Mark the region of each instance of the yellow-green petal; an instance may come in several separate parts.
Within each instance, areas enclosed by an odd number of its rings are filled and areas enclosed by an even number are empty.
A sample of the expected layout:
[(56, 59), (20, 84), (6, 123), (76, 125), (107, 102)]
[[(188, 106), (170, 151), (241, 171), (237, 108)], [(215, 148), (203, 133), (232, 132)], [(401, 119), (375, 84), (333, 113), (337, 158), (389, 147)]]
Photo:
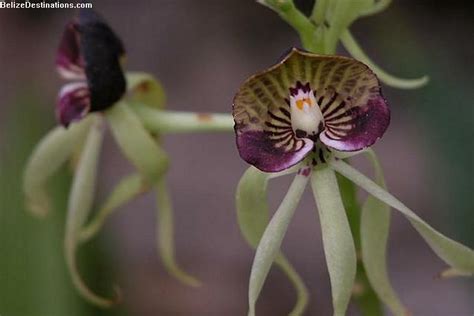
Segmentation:
[(87, 218), (93, 203), (95, 188), (99, 155), (103, 137), (103, 127), (100, 121), (96, 120), (90, 130), (85, 143), (84, 148), (78, 163), (78, 166), (75, 172), (68, 203), (68, 209), (66, 223), (64, 246), (67, 265), (74, 285), (81, 295), (90, 302), (101, 307), (111, 307), (116, 301), (99, 296), (93, 292), (85, 283), (81, 277), (77, 268), (76, 256), (76, 252), (78, 241), (78, 236), (81, 228)]
[[(267, 190), (268, 180), (276, 175), (264, 173), (254, 167), (250, 167), (243, 175), (238, 185), (236, 195), (236, 205), (238, 222), (241, 233), (245, 239), (252, 248), (256, 248), (262, 236), (269, 221), (269, 210), (267, 199)], [(289, 315), (302, 315), (307, 307), (308, 301), (308, 291), (303, 281), (294, 268), (281, 251), (280, 251), (275, 260), (276, 265), (280, 267), (293, 285), (296, 291), (297, 299), (295, 305)]]
[[(387, 243), (389, 234), (390, 220), (390, 207), (386, 204), (369, 194), (362, 208), (360, 233), (361, 237), (362, 260), (368, 279), (378, 296), (389, 308), (394, 315), (402, 316), (407, 314), (406, 310), (400, 301), (391, 284), (387, 270)], [(386, 188), (383, 172), (375, 153), (370, 148), (366, 153), (375, 171), (375, 182), (384, 189)]]
[(311, 180), (311, 184), (319, 212), (325, 256), (330, 278), (334, 313), (334, 316), (344, 316), (351, 297), (356, 272), (357, 261), (354, 242), (342, 200), (334, 171), (329, 168), (325, 167), (314, 170)]
[(357, 170), (342, 161), (330, 161), (331, 167), (375, 197), (395, 209), (401, 212), (406, 218), (420, 234), (436, 254), (452, 268), (463, 274), (474, 275), (474, 251), (466, 246), (443, 235), (434, 229), (401, 202), (393, 196)]
[(273, 216), (266, 228), (259, 242), (253, 262), (249, 284), (249, 316), (255, 316), (255, 305), (264, 283), (272, 264), (280, 253), (280, 248), (282, 241), (292, 217), (308, 181), (308, 176), (303, 174), (298, 173), (292, 183), (281, 204)]
[(148, 133), (134, 112), (130, 109), (126, 103), (120, 102), (106, 112), (106, 117), (110, 125), (113, 136), (120, 147), (123, 153), (137, 169), (142, 176), (151, 184), (155, 183), (164, 173), (167, 169), (168, 165), (168, 159), (166, 154), (157, 143), (153, 137)]
[(407, 79), (399, 78), (390, 74), (386, 72), (378, 66), (372, 61), (369, 58), (362, 49), (350, 32), (347, 30), (341, 34), (341, 40), (344, 46), (353, 57), (361, 61), (371, 68), (374, 73), (378, 76), (381, 81), (390, 86), (395, 88), (406, 89), (415, 89), (423, 86), (428, 83), (429, 78), (426, 76), (414, 79)]
[(59, 126), (50, 131), (38, 144), (29, 158), (25, 169), (23, 181), (23, 190), (25, 194), (27, 207), (34, 215), (43, 216), (47, 214), (50, 208), (50, 200), (46, 188), (47, 181), (73, 154), (76, 147), (80, 146), (80, 144), (85, 137), (91, 122), (90, 117), (71, 125), (69, 129)]
[(185, 284), (192, 286), (200, 286), (201, 282), (181, 269), (176, 262), (174, 246), (174, 228), (173, 211), (171, 199), (164, 176), (158, 181), (156, 191), (157, 189), (157, 232), (156, 234), (158, 249), (162, 262), (169, 273)]
[(146, 182), (140, 174), (132, 174), (125, 177), (117, 184), (92, 220), (86, 226), (82, 228), (79, 237), (80, 241), (83, 242), (87, 241), (94, 237), (101, 229), (106, 219), (117, 209), (140, 194), (144, 192), (148, 189)]

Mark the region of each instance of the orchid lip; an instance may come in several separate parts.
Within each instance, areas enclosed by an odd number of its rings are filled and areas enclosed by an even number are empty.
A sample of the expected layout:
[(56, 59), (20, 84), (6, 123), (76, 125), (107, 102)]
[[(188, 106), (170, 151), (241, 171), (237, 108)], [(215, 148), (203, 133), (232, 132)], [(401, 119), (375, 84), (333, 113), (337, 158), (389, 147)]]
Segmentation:
[(324, 156), (333, 149), (340, 151), (357, 151), (370, 146), (383, 135), (389, 123), (390, 112), (385, 100), (381, 94), (379, 81), (373, 72), (365, 65), (351, 58), (336, 56), (318, 55), (294, 49), (278, 64), (249, 78), (241, 87), (234, 98), (233, 113), (239, 153), (244, 160), (263, 171), (270, 172), (281, 171), (299, 162), (309, 155), (314, 147), (318, 159), (320, 146)]
[(77, 29), (77, 22), (73, 21), (67, 24), (61, 38), (56, 59), (56, 67), (59, 74), (62, 78), (69, 80), (85, 80), (84, 61), (80, 51), (79, 36)]
[[(102, 111), (110, 107), (122, 98), (126, 90), (126, 82), (121, 65), (121, 61), (125, 52), (122, 43), (113, 31), (99, 15), (91, 9), (80, 9), (78, 18), (67, 24), (61, 39), (56, 59), (56, 67), (61, 77), (68, 80), (73, 80), (81, 84), (81, 90), (68, 95), (61, 91), (57, 111), (58, 118), (65, 127), (71, 122), (79, 119), (89, 112)], [(87, 94), (87, 102), (81, 97)]]
[(90, 110), (90, 96), (88, 88), (85, 82), (78, 82), (74, 83), (66, 84), (61, 90), (59, 94), (58, 101), (58, 105), (56, 111), (56, 115), (58, 120), (64, 127), (68, 127), (72, 122), (77, 121), (83, 118)]

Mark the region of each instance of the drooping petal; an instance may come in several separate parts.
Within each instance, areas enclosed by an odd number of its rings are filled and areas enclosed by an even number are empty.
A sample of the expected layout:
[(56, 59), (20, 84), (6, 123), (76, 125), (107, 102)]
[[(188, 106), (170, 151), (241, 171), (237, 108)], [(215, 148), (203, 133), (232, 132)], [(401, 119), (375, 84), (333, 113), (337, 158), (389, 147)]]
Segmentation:
[[(401, 302), (393, 288), (390, 281), (387, 269), (387, 243), (389, 234), (390, 222), (390, 207), (386, 204), (369, 194), (362, 208), (360, 227), (362, 259), (368, 279), (379, 297), (389, 308), (394, 315), (401, 316), (407, 315), (407, 311)], [(375, 173), (375, 180), (378, 185), (385, 189), (386, 187), (382, 169), (374, 152), (370, 148), (367, 152), (367, 156), (372, 163)]]
[(97, 120), (89, 131), (74, 177), (68, 203), (68, 209), (66, 223), (64, 247), (67, 265), (74, 285), (81, 295), (90, 302), (101, 307), (109, 307), (115, 303), (115, 300), (110, 300), (102, 297), (94, 293), (85, 283), (81, 277), (77, 268), (76, 255), (79, 233), (81, 228), (88, 216), (92, 205), (94, 196), (98, 161), (103, 135), (103, 130), (101, 122)]
[(116, 141), (120, 147), (124, 155), (132, 162), (139, 172), (149, 184), (154, 184), (164, 173), (167, 169), (169, 163), (167, 155), (143, 126), (141, 122), (134, 112), (130, 109), (126, 103), (122, 102), (109, 109), (106, 113), (106, 118), (110, 125), (111, 131)]
[(253, 263), (251, 273), (249, 284), (249, 316), (255, 316), (255, 305), (264, 283), (272, 264), (275, 260), (279, 253), (282, 241), (295, 210), (303, 193), (309, 178), (310, 169), (304, 169), (300, 172), (298, 172), (282, 202), (267, 226), (262, 236), (258, 245)]
[(61, 39), (57, 53), (56, 60), (56, 65), (58, 73), (65, 79), (85, 79), (84, 62), (80, 49), (79, 40), (79, 35), (77, 29), (77, 23), (73, 22), (69, 22), (66, 26)]
[(437, 255), (444, 261), (460, 273), (467, 275), (474, 275), (474, 251), (466, 246), (443, 235), (434, 229), (424, 221), (417, 215), (392, 195), (386, 191), (364, 175), (343, 161), (337, 160), (329, 162), (332, 168), (353, 182), (378, 199), (395, 209), (401, 212), (419, 233)]
[(64, 85), (59, 94), (56, 109), (56, 116), (61, 125), (68, 127), (73, 122), (82, 119), (86, 114), (90, 112), (91, 105), (90, 100), (90, 93), (87, 84), (84, 82), (76, 82)]
[(429, 80), (429, 76), (423, 76), (419, 78), (411, 79), (400, 78), (395, 76), (388, 73), (371, 61), (352, 35), (348, 29), (342, 33), (341, 37), (341, 41), (350, 54), (355, 58), (363, 62), (369, 66), (373, 70), (383, 83), (387, 85), (395, 88), (406, 89), (414, 89), (419, 88), (427, 84)]
[[(255, 249), (258, 245), (267, 225), (269, 221), (269, 208), (267, 198), (267, 184), (269, 179), (278, 176), (286, 174), (286, 172), (273, 174), (264, 173), (251, 166), (244, 174), (238, 184), (236, 195), (236, 205), (238, 222), (241, 233), (250, 246)], [(308, 303), (308, 291), (303, 281), (294, 268), (285, 256), (280, 249), (280, 251), (275, 260), (276, 265), (281, 268), (293, 285), (296, 291), (297, 299), (296, 303), (289, 315), (302, 315), (304, 312)]]
[(301, 51), (293, 48), (290, 53), (278, 64), (249, 78), (240, 88), (234, 99), (233, 113), (237, 138), (237, 145), (242, 158), (262, 171), (273, 172), (285, 169), (301, 161), (313, 147), (313, 141), (306, 137), (304, 133), (296, 135), (292, 126), (289, 96), (294, 87), (309, 85), (324, 118), (325, 130), (320, 135), (321, 141), (328, 146), (341, 151), (356, 151), (372, 145), (385, 131), (389, 122), (389, 110), (380, 92), (380, 86), (376, 77), (368, 67), (354, 59), (338, 56), (317, 55)]
[(101, 111), (106, 109), (111, 106), (120, 99), (126, 90), (126, 84), (125, 77), (122, 70), (120, 60), (123, 56), (125, 51), (120, 40), (113, 31), (99, 15), (91, 9), (81, 9), (79, 15), (77, 29), (80, 35), (79, 37), (80, 49), (85, 65), (85, 70), (91, 98), (91, 111)]
[(163, 263), (168, 272), (182, 282), (187, 285), (196, 287), (201, 285), (201, 282), (193, 276), (187, 273), (178, 266), (175, 255), (174, 246), (174, 226), (173, 211), (171, 199), (166, 182), (165, 177), (161, 177), (158, 181), (156, 186), (157, 194), (157, 230), (156, 234), (158, 250)]
[(357, 266), (355, 247), (351, 231), (342, 200), (334, 171), (327, 167), (314, 170), (311, 180), (311, 184), (319, 212), (322, 234), (324, 250), (331, 283), (332, 299), (333, 300), (334, 316), (344, 316), (351, 297)]
[(86, 226), (82, 228), (79, 236), (80, 242), (85, 242), (91, 239), (99, 232), (107, 218), (116, 210), (134, 198), (148, 190), (145, 179), (140, 174), (136, 173), (127, 176), (120, 180), (108, 197), (104, 203), (99, 209), (97, 213)]
[(31, 155), (25, 169), (23, 181), (23, 188), (26, 199), (27, 208), (36, 215), (43, 216), (47, 214), (50, 208), (50, 199), (46, 189), (47, 180), (70, 158), (77, 144), (82, 142), (90, 125), (91, 121), (87, 119), (75, 124), (67, 130), (62, 127), (57, 127), (48, 133), (38, 144)]

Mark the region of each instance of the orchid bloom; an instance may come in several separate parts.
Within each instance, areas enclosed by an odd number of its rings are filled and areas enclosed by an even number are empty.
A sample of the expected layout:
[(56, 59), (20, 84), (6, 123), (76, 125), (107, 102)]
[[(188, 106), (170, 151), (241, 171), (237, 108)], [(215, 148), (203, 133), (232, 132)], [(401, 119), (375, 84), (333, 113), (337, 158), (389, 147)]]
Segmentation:
[[(109, 215), (130, 200), (151, 189), (156, 190), (157, 208), (157, 247), (164, 265), (168, 272), (187, 285), (197, 286), (201, 283), (195, 278), (181, 270), (176, 263), (173, 241), (173, 213), (170, 194), (167, 188), (165, 175), (169, 162), (168, 156), (159, 144), (159, 134), (171, 132), (232, 131), (232, 116), (222, 114), (200, 114), (189, 112), (172, 112), (163, 110), (165, 99), (161, 85), (150, 74), (135, 72), (123, 73), (121, 63), (125, 51), (119, 38), (99, 15), (91, 9), (80, 9), (78, 18), (67, 24), (59, 46), (56, 64), (59, 73), (63, 78), (74, 81), (65, 85), (60, 91), (56, 112), (60, 125), (48, 133), (39, 143), (29, 159), (24, 176), (24, 189), (27, 207), (34, 215), (45, 216), (51, 207), (46, 189), (47, 180), (68, 161), (73, 161), (74, 177), (69, 197), (64, 246), (67, 264), (74, 284), (81, 295), (94, 304), (104, 307), (111, 306), (116, 300), (103, 298), (88, 288), (78, 273), (75, 256), (77, 247), (97, 234)], [(94, 198), (101, 144), (107, 126), (124, 155), (136, 169), (136, 173), (124, 177), (116, 186), (94, 216), (89, 220)]]
[(56, 60), (56, 65), (59, 75), (67, 80), (73, 80), (73, 82), (64, 85), (60, 92), (56, 112), (58, 121), (67, 128), (70, 123), (81, 119), (88, 113), (106, 110), (116, 103), (123, 95), (126, 89), (126, 83), (119, 59), (124, 57), (125, 51), (121, 41), (107, 24), (91, 9), (80, 11), (78, 19), (67, 24), (60, 43)]
[[(344, 315), (352, 293), (356, 272), (357, 257), (352, 235), (336, 177), (336, 172), (353, 182), (373, 196), (367, 203), (368, 215), (375, 218), (384, 211), (380, 201), (401, 212), (427, 242), (437, 255), (446, 262), (456, 274), (470, 274), (474, 273), (474, 251), (440, 234), (384, 189), (383, 179), (380, 175), (375, 183), (342, 160), (348, 156), (365, 151), (373, 158), (369, 147), (382, 137), (390, 122), (390, 110), (381, 92), (380, 84), (376, 76), (368, 66), (354, 59), (340, 56), (318, 55), (293, 48), (279, 63), (252, 76), (243, 83), (234, 99), (233, 111), (237, 147), (242, 158), (252, 165), (242, 177), (237, 190), (237, 209), (240, 228), (247, 241), (257, 249), (252, 268), (249, 287), (249, 315), (255, 315), (255, 304), (271, 266), (274, 261), (286, 272), (296, 288), (299, 298), (291, 315), (302, 315), (307, 303), (307, 291), (301, 280), (280, 250), (282, 240), (306, 185), (310, 181), (319, 212), (324, 250), (332, 288), (334, 315)], [(370, 239), (374, 226), (361, 227), (364, 257), (372, 269), (367, 271), (370, 280), (396, 315), (404, 315), (406, 311), (393, 292), (384, 269), (385, 252), (382, 256), (375, 253), (376, 243), (381, 242), (383, 251), (384, 241)], [(297, 173), (280, 206), (269, 222), (266, 194), (268, 180), (282, 175)]]

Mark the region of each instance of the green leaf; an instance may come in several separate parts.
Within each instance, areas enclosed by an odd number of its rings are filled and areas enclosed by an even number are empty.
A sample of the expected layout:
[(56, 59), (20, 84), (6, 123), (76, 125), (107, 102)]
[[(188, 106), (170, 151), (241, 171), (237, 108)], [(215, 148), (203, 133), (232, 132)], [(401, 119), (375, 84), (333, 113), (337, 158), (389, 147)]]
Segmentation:
[[(264, 232), (269, 220), (269, 215), (267, 199), (267, 185), (270, 178), (286, 174), (287, 173), (272, 174), (264, 173), (251, 166), (244, 174), (238, 184), (236, 195), (236, 202), (237, 214), (240, 231), (244, 238), (252, 248), (256, 248)], [(297, 296), (297, 300), (295, 305), (289, 315), (302, 315), (308, 304), (308, 291), (303, 281), (281, 251), (274, 262), (279, 266), (292, 283), (295, 288)]]
[(427, 75), (416, 79), (404, 79), (396, 77), (386, 72), (372, 62), (362, 49), (350, 32), (347, 30), (341, 34), (341, 40), (344, 46), (348, 51), (355, 59), (359, 60), (367, 65), (379, 78), (383, 82), (389, 86), (396, 88), (405, 89), (415, 89), (423, 86), (427, 84), (429, 79)]
[(40, 216), (45, 216), (48, 212), (50, 208), (50, 200), (46, 188), (47, 181), (71, 156), (76, 148), (84, 139), (87, 131), (91, 124), (91, 118), (89, 117), (77, 123), (72, 124), (69, 129), (59, 126), (50, 131), (38, 144), (29, 158), (25, 169), (23, 181), (23, 190), (25, 194), (27, 208), (34, 214)]
[(150, 107), (156, 108), (160, 109), (165, 107), (166, 99), (165, 93), (163, 88), (161, 84), (155, 77), (150, 74), (142, 72), (127, 72), (126, 75), (127, 85), (127, 89), (130, 94), (129, 98), (131, 102), (136, 102), (144, 104)]
[[(281, 204), (261, 235), (262, 228), (266, 223), (264, 217), (268, 216), (268, 206), (264, 203), (258, 200), (257, 196), (252, 194), (252, 188), (259, 190), (261, 194), (266, 192), (261, 190), (261, 186), (265, 185), (266, 179), (252, 168), (246, 172), (240, 183), (237, 195), (237, 204), (238, 212), (244, 212), (248, 214), (239, 214), (239, 223), (245, 238), (252, 246), (258, 241), (258, 245), (252, 267), (249, 285), (249, 315), (255, 315), (255, 305), (269, 271), (273, 262), (276, 260), (279, 265), (285, 272), (301, 293), (306, 293), (300, 279), (280, 252), (280, 248), (282, 241), (294, 212), (308, 181), (308, 177), (303, 175), (297, 174)], [(249, 226), (251, 219), (250, 214), (253, 211), (258, 213), (255, 218), (260, 221), (260, 225), (256, 226)], [(243, 201), (246, 197), (255, 201), (264, 209), (255, 209), (254, 206)], [(301, 311), (304, 310), (305, 300), (305, 296), (299, 298), (300, 305), (294, 308), (301, 306)], [(267, 197), (265, 193), (260, 199)], [(291, 313), (296, 315), (295, 310)]]
[(64, 244), (67, 266), (71, 275), (73, 284), (81, 295), (90, 302), (101, 307), (109, 307), (113, 305), (115, 301), (101, 297), (88, 288), (82, 279), (77, 268), (76, 257), (76, 252), (78, 241), (78, 236), (82, 226), (86, 220), (90, 211), (94, 197), (98, 162), (103, 136), (103, 127), (100, 121), (96, 120), (90, 130), (85, 143), (83, 151), (80, 157), (73, 181), (68, 203), (68, 209), (66, 221), (65, 238)]
[(201, 285), (201, 282), (194, 277), (186, 273), (177, 265), (175, 256), (174, 245), (174, 228), (173, 211), (171, 199), (164, 176), (157, 182), (157, 240), (158, 250), (163, 263), (168, 272), (179, 280), (185, 284), (196, 287)]
[[(361, 236), (362, 261), (364, 265), (367, 276), (371, 284), (378, 296), (390, 309), (394, 315), (406, 315), (407, 311), (400, 301), (391, 284), (388, 276), (386, 259), (387, 255), (386, 252), (389, 233), (390, 221), (390, 207), (386, 204), (370, 195), (369, 195), (362, 208), (360, 232)], [(383, 188), (386, 189), (384, 178), (383, 171), (375, 154), (370, 148), (366, 153), (374, 168), (376, 183)]]
[(119, 102), (106, 112), (106, 117), (110, 125), (112, 133), (123, 153), (132, 163), (143, 177), (151, 184), (155, 183), (164, 173), (167, 169), (168, 165), (168, 159), (166, 154), (156, 142), (151, 135), (147, 132), (134, 112), (129, 108), (127, 104), (123, 102)]
[(85, 242), (91, 239), (99, 232), (106, 220), (114, 211), (122, 206), (129, 201), (148, 190), (148, 188), (143, 177), (139, 174), (132, 174), (123, 178), (115, 187), (92, 220), (83, 228), (82, 228), (79, 236), (80, 242)]
[(334, 316), (344, 315), (350, 300), (356, 273), (356, 268), (357, 262), (355, 248), (349, 224), (339, 190), (336, 177), (334, 171), (329, 168), (326, 167), (314, 170), (311, 180), (312, 188), (319, 212), (325, 255), (330, 278), (334, 312)]
[(435, 230), (401, 202), (370, 179), (358, 171), (342, 161), (331, 161), (330, 165), (338, 172), (349, 179), (375, 197), (395, 209), (401, 212), (419, 233), (437, 255), (459, 273), (468, 274), (474, 274), (474, 251), (471, 249), (443, 235)]

